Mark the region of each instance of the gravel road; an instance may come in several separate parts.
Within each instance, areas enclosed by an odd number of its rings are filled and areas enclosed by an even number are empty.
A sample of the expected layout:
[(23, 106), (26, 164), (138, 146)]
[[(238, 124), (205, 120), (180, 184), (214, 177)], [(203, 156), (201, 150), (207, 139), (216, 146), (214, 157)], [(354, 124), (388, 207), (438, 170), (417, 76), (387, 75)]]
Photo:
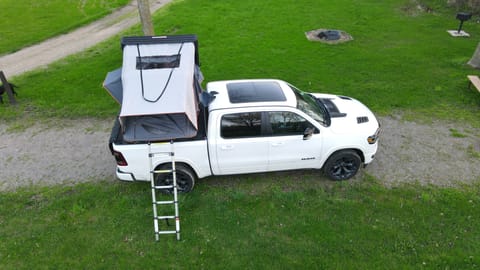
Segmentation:
[[(107, 144), (113, 120), (82, 119), (73, 121), (56, 120), (46, 124), (35, 124), (27, 128), (18, 128), (16, 124), (0, 124), (0, 191), (11, 191), (23, 186), (38, 185), (72, 184), (82, 182), (103, 180), (114, 181), (115, 162), (108, 149)], [(403, 121), (388, 117), (380, 117), (383, 131), (376, 160), (361, 172), (375, 176), (387, 186), (396, 186), (405, 183), (417, 183), (444, 186), (455, 186), (480, 182), (480, 129), (438, 121), (431, 124), (421, 124)]]
[(417, 182), (421, 184), (429, 184), (441, 186), (455, 186), (480, 182), (480, 129), (457, 123), (451, 123), (437, 120), (430, 124), (421, 124), (413, 122), (403, 121), (389, 117), (381, 117), (383, 132), (376, 160), (367, 168), (366, 172), (380, 179), (388, 186)]
[(115, 163), (113, 158), (110, 154), (107, 145), (113, 121), (104, 121), (87, 119), (72, 121), (58, 120), (48, 123), (35, 124), (25, 129), (17, 127), (17, 123), (9, 124), (0, 124), (0, 191), (11, 191), (23, 186), (38, 185), (72, 184), (87, 181), (104, 180), (114, 180)]

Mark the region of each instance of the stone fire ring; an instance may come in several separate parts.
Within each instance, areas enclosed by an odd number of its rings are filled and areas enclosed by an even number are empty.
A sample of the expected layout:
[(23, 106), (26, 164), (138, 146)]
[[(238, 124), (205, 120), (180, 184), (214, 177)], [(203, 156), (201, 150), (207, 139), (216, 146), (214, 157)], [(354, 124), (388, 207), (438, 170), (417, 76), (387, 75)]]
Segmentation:
[[(322, 29), (317, 29), (305, 33), (307, 39), (311, 41), (320, 42), (330, 44), (335, 44), (347, 42), (354, 39), (353, 38), (350, 34), (340, 30)], [(338, 32), (338, 39), (329, 39), (326, 34), (327, 33), (331, 33), (334, 32)]]

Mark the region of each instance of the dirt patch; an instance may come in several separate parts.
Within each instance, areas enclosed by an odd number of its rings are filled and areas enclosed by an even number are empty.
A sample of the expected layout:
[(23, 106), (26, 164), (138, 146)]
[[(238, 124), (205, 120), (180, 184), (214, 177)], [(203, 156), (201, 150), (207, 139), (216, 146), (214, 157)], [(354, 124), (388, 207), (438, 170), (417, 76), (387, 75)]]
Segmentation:
[(415, 17), (425, 13), (434, 13), (434, 9), (429, 6), (423, 3), (420, 3), (423, 1), (413, 0), (409, 0), (411, 1), (405, 3), (401, 8), (401, 10), (404, 14), (408, 16)]
[[(12, 128), (14, 124), (0, 124), (0, 180), (0, 191), (10, 191), (22, 187), (34, 185), (46, 186), (60, 184), (72, 184), (91, 181), (115, 181), (115, 162), (108, 149), (108, 140), (113, 120), (82, 119), (73, 121), (57, 120), (54, 125), (36, 124), (19, 131)], [(410, 183), (430, 184), (441, 186), (455, 186), (474, 183), (480, 180), (480, 129), (467, 126), (438, 121), (431, 124), (421, 124), (399, 120), (389, 117), (380, 117), (383, 131), (376, 160), (361, 172), (372, 175), (389, 187)]]

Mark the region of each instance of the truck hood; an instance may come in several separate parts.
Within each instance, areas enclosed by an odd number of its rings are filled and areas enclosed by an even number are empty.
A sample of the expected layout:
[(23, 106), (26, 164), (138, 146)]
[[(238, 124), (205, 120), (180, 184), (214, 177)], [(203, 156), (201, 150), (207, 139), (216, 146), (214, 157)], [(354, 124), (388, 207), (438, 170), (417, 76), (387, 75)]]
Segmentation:
[(331, 119), (330, 129), (335, 133), (342, 133), (358, 131), (371, 131), (375, 132), (379, 127), (379, 124), (374, 114), (366, 106), (356, 99), (350, 97), (325, 94), (312, 93), (313, 96), (317, 98), (320, 102), (324, 104), (330, 115)]

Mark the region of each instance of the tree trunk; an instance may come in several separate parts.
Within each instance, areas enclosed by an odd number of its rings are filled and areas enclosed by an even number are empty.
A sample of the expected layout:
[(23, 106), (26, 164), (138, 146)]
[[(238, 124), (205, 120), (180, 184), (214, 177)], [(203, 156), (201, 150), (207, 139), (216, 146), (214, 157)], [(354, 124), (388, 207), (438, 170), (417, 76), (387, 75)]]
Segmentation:
[(154, 36), (154, 31), (151, 16), (149, 5), (149, 0), (137, 0), (138, 4), (138, 7), (140, 18), (142, 25), (143, 32), (145, 36)]
[(468, 65), (469, 65), (477, 69), (480, 69), (480, 43), (479, 43), (472, 57), (468, 63)]

